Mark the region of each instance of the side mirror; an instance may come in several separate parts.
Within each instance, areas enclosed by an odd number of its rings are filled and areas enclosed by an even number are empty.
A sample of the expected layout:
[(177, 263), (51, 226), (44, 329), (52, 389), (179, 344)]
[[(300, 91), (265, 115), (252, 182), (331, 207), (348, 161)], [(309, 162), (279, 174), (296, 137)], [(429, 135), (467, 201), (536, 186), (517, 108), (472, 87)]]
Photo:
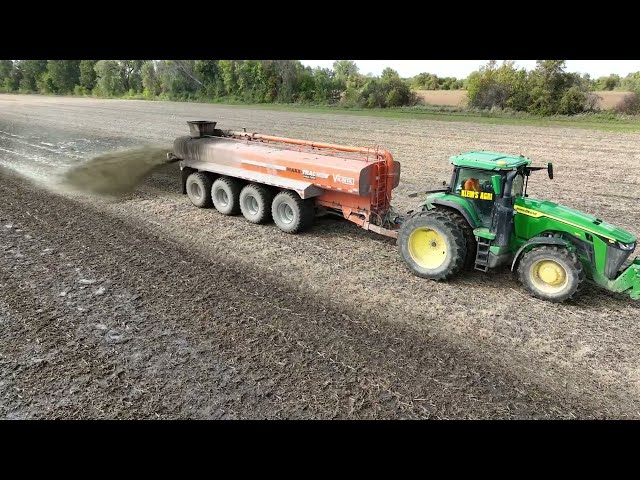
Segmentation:
[(502, 193), (501, 189), (502, 183), (502, 176), (500, 175), (492, 175), (491, 179), (492, 181), (492, 186), (496, 197), (500, 197)]
[(549, 162), (548, 165), (548, 173), (549, 179), (553, 179), (554, 174), (553, 169), (553, 163)]

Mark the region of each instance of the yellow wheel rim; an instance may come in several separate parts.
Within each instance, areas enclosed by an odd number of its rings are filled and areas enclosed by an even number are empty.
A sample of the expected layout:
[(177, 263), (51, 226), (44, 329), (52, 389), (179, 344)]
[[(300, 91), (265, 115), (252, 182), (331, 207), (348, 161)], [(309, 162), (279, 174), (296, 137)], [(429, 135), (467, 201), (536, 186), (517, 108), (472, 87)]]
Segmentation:
[(410, 235), (408, 241), (409, 252), (413, 260), (421, 267), (427, 269), (435, 269), (441, 266), (444, 262), (447, 256), (447, 247), (444, 238), (437, 232), (424, 226), (413, 231)]
[(568, 278), (566, 270), (561, 264), (553, 260), (544, 259), (536, 262), (531, 266), (530, 273), (530, 277), (533, 284), (540, 290), (546, 293), (559, 293), (568, 285)]

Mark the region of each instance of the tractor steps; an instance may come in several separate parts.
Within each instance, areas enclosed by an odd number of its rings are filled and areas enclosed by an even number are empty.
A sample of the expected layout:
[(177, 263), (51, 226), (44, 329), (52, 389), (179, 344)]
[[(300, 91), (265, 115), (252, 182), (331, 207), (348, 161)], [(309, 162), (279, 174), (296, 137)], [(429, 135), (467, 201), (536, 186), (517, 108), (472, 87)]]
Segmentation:
[(488, 272), (489, 266), (490, 240), (481, 237), (477, 237), (477, 249), (475, 262), (474, 269), (484, 272)]

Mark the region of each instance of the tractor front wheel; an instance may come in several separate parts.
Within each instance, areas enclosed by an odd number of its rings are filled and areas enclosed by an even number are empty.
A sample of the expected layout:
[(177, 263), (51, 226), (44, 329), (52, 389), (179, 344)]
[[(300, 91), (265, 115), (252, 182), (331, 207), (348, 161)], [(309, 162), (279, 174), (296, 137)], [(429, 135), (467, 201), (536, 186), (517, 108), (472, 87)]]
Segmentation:
[(534, 249), (524, 254), (518, 266), (518, 275), (521, 282), (533, 296), (545, 300), (555, 302), (562, 302), (572, 297), (578, 290), (585, 277), (582, 265), (575, 253), (561, 247), (543, 246)]
[(452, 221), (450, 217), (435, 210), (421, 212), (413, 216), (404, 223), (399, 233), (398, 243), (401, 256), (410, 270), (419, 277), (437, 280), (448, 280), (463, 269), (467, 252), (467, 245), (464, 233), (460, 225)]

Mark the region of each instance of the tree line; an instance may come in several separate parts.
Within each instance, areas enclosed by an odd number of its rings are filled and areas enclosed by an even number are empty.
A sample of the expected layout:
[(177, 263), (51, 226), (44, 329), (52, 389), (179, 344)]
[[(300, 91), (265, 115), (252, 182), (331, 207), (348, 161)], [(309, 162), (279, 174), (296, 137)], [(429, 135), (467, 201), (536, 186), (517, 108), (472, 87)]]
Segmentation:
[(380, 76), (362, 75), (353, 61), (336, 61), (331, 68), (312, 68), (293, 60), (37, 60), (1, 60), (0, 65), (0, 88), (5, 92), (90, 95), (109, 97), (141, 97), (150, 99), (183, 100), (225, 100), (255, 103), (307, 103), (328, 104), (339, 103), (346, 106), (372, 107), (393, 107), (413, 104), (416, 100), (408, 81), (401, 79), (396, 71), (387, 67)]
[(534, 70), (518, 69), (513, 61), (505, 61), (499, 66), (496, 61), (491, 61), (468, 77), (466, 84), (470, 106), (482, 109), (494, 109), (518, 111), (541, 115), (572, 115), (597, 110), (598, 97), (593, 90), (612, 90), (617, 87), (625, 89), (629, 92), (615, 109), (621, 113), (640, 114), (640, 72), (631, 73), (623, 79), (615, 75), (600, 78), (594, 81), (588, 76), (566, 71), (566, 60), (538, 60)]
[[(564, 60), (539, 60), (535, 70), (516, 69), (514, 62), (490, 62), (464, 80), (422, 73), (412, 78), (401, 78), (395, 70), (387, 67), (380, 76), (363, 75), (353, 61), (343, 60), (334, 62), (333, 68), (312, 68), (294, 60), (0, 60), (0, 92), (90, 95), (109, 97), (259, 103), (295, 103), (336, 104), (349, 107), (382, 108), (416, 105), (417, 99), (414, 90), (439, 90), (468, 89), (469, 106), (481, 109), (507, 109), (543, 115), (573, 114), (594, 110), (597, 101), (591, 90), (624, 89), (640, 93), (640, 71), (623, 78), (613, 75), (593, 80), (587, 75), (566, 72)], [(632, 109), (625, 113), (640, 113), (640, 103), (637, 96), (628, 103)]]

